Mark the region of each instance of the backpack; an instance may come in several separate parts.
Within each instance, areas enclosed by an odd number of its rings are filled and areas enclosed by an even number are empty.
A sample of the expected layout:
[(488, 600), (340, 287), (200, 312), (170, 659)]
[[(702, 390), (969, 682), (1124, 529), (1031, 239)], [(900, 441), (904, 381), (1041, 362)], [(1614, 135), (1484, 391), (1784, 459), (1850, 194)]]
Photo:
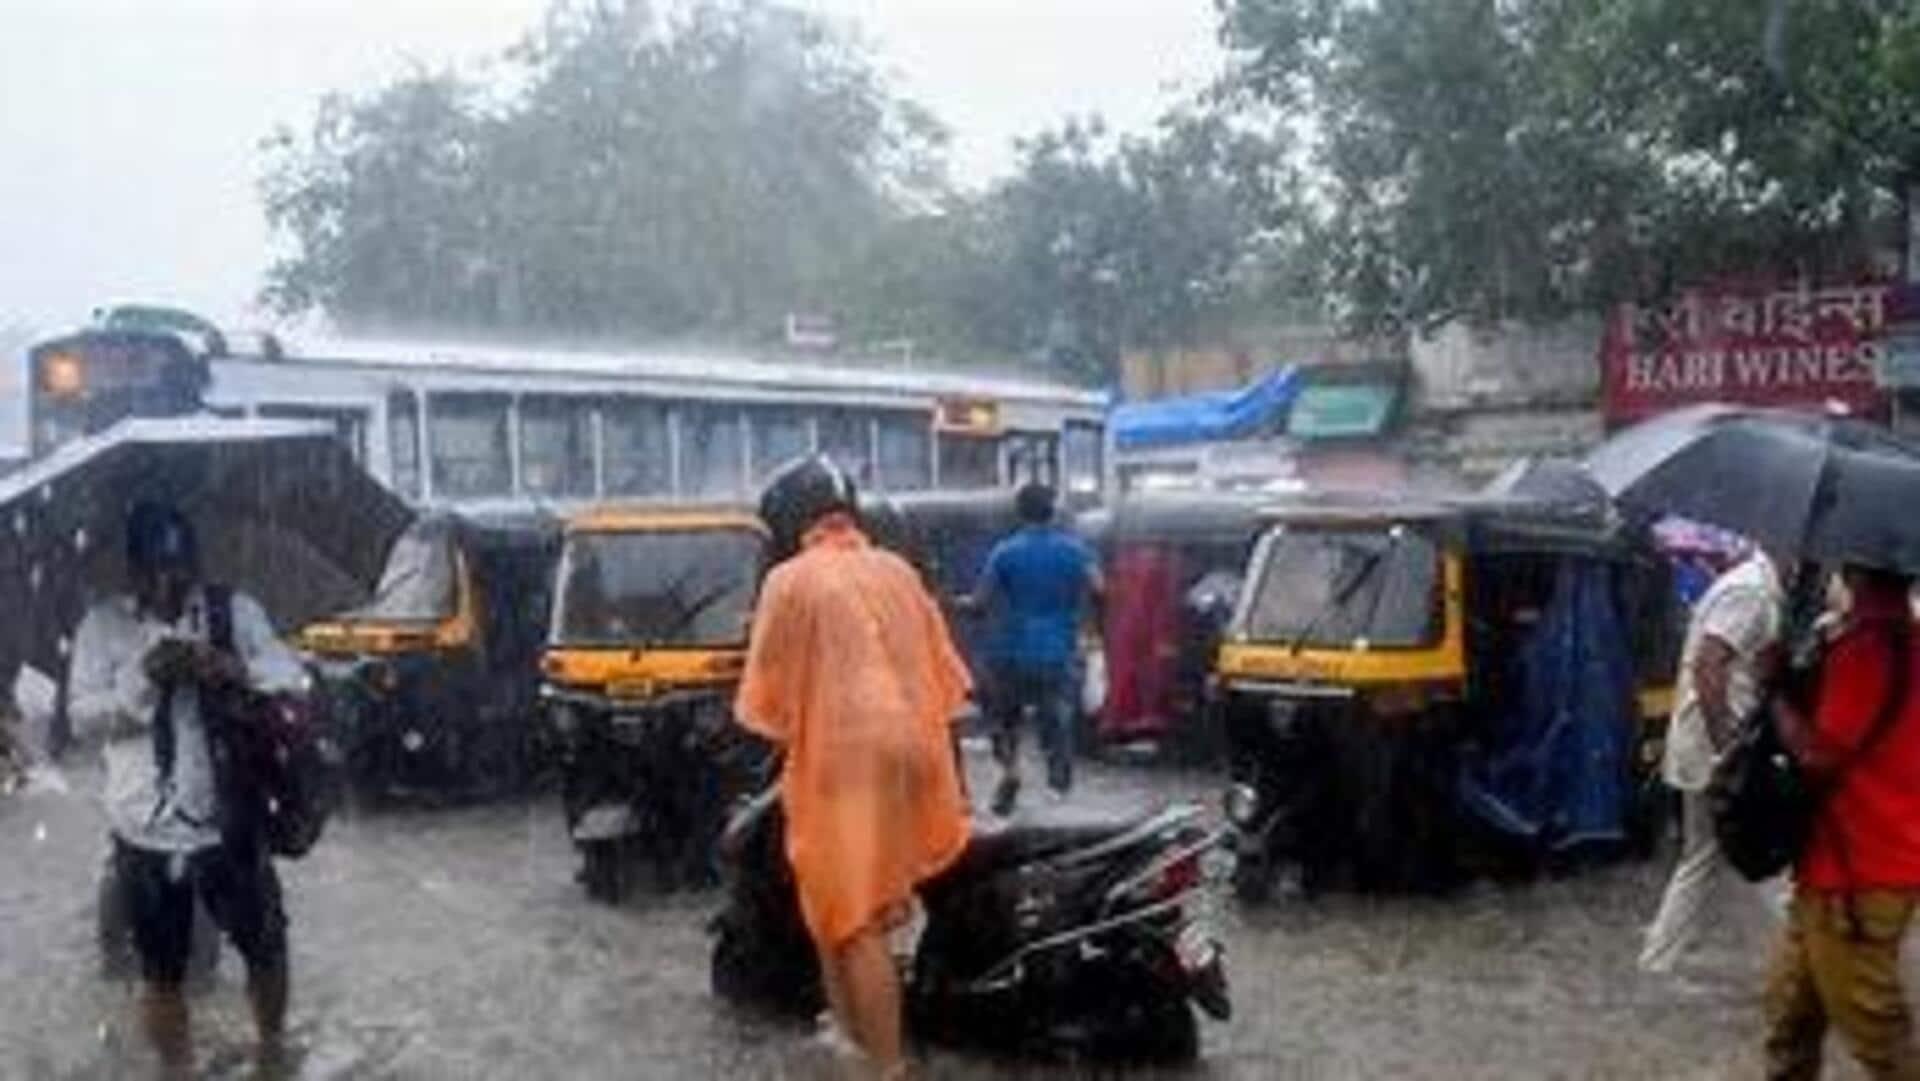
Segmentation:
[[(339, 755), (322, 733), (305, 696), (264, 694), (243, 686), (206, 694), (206, 723), (222, 798), (224, 834), (231, 841), (262, 842), (273, 855), (290, 859), (304, 856), (318, 840), (341, 795)], [(211, 585), (206, 588), (210, 645), (234, 655), (231, 589)]]
[(1837, 788), (1846, 770), (1865, 757), (1894, 724), (1908, 696), (1910, 626), (1903, 621), (1893, 623), (1888, 637), (1891, 679), (1888, 694), (1863, 738), (1823, 785), (1816, 784), (1781, 740), (1770, 710), (1777, 688), (1764, 695), (1753, 711), (1743, 720), (1735, 740), (1717, 763), (1706, 790), (1715, 837), (1728, 862), (1748, 881), (1760, 882), (1790, 869), (1804, 851), (1826, 795)]

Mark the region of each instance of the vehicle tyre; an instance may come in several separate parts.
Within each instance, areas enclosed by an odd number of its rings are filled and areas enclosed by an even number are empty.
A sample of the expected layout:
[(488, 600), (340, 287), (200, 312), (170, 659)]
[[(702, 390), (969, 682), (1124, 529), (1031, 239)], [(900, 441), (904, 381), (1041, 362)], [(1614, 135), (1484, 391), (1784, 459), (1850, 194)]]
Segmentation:
[(1278, 878), (1279, 868), (1277, 862), (1270, 853), (1263, 851), (1255, 854), (1243, 854), (1234, 862), (1232, 882), (1236, 897), (1241, 903), (1249, 905), (1261, 905), (1271, 900)]
[(711, 951), (710, 964), (710, 989), (716, 997), (738, 1004), (746, 1004), (761, 998), (764, 992), (755, 978), (756, 968), (752, 954), (744, 936), (735, 927), (732, 921), (723, 917)]
[(1099, 1059), (1116, 1063), (1171, 1066), (1190, 1064), (1200, 1056), (1198, 1022), (1193, 1009), (1182, 995), (1147, 981), (1133, 981), (1127, 986), (1136, 989), (1141, 998), (1129, 1003), (1105, 1023), (1106, 1039), (1093, 1049)]
[(528, 737), (529, 725), (517, 717), (484, 712), (479, 719), (480, 728), (466, 744), (462, 768), (466, 786), (476, 799), (486, 799), (517, 794), (524, 790), (528, 782), (531, 747)]
[(710, 987), (715, 996), (733, 1004), (803, 1021), (815, 1017), (826, 1005), (810, 948), (802, 947), (800, 954), (742, 930), (731, 914), (723, 914), (716, 923), (718, 928), (710, 958)]
[(607, 904), (617, 904), (625, 897), (629, 885), (630, 869), (623, 846), (617, 841), (593, 841), (581, 845), (580, 849), (583, 859), (582, 882), (589, 898)]
[(1656, 857), (1660, 852), (1671, 827), (1672, 809), (1670, 794), (1657, 775), (1640, 779), (1634, 790), (1628, 826), (1629, 851), (1635, 858), (1646, 860)]

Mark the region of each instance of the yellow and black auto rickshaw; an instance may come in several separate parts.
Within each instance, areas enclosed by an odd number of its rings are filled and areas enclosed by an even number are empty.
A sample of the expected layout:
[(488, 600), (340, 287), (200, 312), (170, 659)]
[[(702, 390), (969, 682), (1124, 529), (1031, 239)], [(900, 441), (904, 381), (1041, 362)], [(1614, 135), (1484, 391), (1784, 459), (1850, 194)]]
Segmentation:
[(538, 654), (546, 633), (547, 595), (560, 540), (557, 520), (537, 515), (479, 518), (439, 512), (419, 519), (395, 541), (371, 602), (304, 627), (298, 638), (327, 696), (329, 716), (347, 753), (350, 776), (363, 793), (491, 794), (520, 788), (533, 774), (538, 700)]
[(710, 881), (714, 873), (712, 848), (732, 799), (751, 784), (765, 750), (732, 722), (731, 701), (742, 671), (752, 608), (766, 559), (767, 532), (754, 514), (730, 508), (599, 508), (570, 519), (557, 572), (551, 628), (541, 664), (546, 717), (560, 750), (565, 821), (583, 860), (580, 877), (590, 896), (612, 902), (625, 894), (636, 862), (649, 858), (661, 886)]
[(1657, 786), (1648, 778), (1661, 740), (1682, 622), (1668, 564), (1647, 544), (1644, 531), (1624, 526), (1606, 506), (1481, 497), (1425, 502), (1328, 497), (1278, 507), (1251, 556), (1244, 587), (1216, 661), (1216, 706), (1224, 711), (1232, 779), (1225, 803), (1240, 835), (1235, 885), (1245, 899), (1259, 900), (1290, 870), (1307, 890), (1336, 885), (1395, 890), (1441, 888), (1476, 870), (1502, 871), (1586, 853), (1631, 850), (1657, 829)]

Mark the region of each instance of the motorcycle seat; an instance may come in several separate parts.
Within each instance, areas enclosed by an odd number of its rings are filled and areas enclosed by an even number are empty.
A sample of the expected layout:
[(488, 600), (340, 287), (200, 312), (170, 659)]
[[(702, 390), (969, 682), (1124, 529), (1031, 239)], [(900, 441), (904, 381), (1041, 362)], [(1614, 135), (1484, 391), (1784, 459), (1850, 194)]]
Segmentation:
[(1151, 814), (1136, 814), (1123, 816), (1083, 814), (1073, 818), (1063, 817), (1039, 821), (982, 825), (978, 823), (959, 864), (968, 870), (983, 871), (1051, 857), (1078, 848), (1094, 845), (1124, 834), (1148, 820)]

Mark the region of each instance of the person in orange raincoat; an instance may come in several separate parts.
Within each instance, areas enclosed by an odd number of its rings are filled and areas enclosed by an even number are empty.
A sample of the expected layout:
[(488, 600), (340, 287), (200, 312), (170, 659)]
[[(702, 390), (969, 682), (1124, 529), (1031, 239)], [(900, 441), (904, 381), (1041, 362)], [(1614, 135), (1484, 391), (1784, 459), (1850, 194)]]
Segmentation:
[(782, 469), (762, 497), (761, 512), (774, 536), (775, 556), (789, 555), (767, 575), (756, 611), (736, 712), (743, 726), (775, 742), (785, 752), (780, 792), (787, 823), (786, 842), (805, 922), (818, 948), (827, 996), (835, 1021), (888, 1078), (903, 1070), (900, 985), (887, 937), (910, 913), (915, 887), (957, 859), (968, 841), (969, 819), (949, 729), (969, 690), (969, 679), (940, 612), (914, 570), (901, 557), (873, 546), (856, 522), (854, 484), (827, 459), (814, 456)]

